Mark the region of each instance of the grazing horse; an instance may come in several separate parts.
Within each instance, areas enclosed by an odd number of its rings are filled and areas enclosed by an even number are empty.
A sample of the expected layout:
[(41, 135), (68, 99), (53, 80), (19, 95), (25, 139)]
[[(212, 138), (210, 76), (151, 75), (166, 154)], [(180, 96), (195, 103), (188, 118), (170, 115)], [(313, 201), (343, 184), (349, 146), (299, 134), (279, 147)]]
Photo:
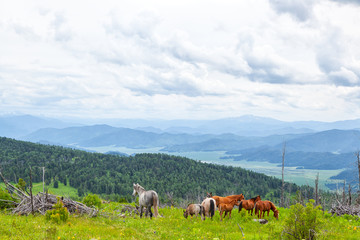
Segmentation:
[(152, 218), (153, 214), (151, 210), (152, 205), (154, 209), (154, 217), (158, 217), (158, 211), (159, 199), (157, 194), (155, 191), (151, 190), (146, 191), (143, 187), (138, 184), (133, 183), (133, 196), (139, 195), (140, 219), (141, 218), (142, 218), (143, 211), (143, 207), (146, 207), (145, 215), (146, 217), (150, 211), (150, 218)]
[(220, 217), (220, 221), (222, 221), (222, 215), (225, 210), (225, 212), (224, 219), (229, 212), (229, 218), (231, 218), (231, 212), (234, 206), (235, 205), (239, 206), (240, 202), (235, 199), (234, 199), (229, 203), (220, 203), (219, 205)]
[(215, 213), (216, 209), (216, 201), (212, 198), (205, 198), (201, 204), (202, 205), (204, 209), (203, 214), (204, 218), (202, 219), (205, 220), (205, 216), (207, 216), (211, 218), (212, 219)]
[(269, 213), (271, 209), (274, 213), (274, 216), (277, 220), (278, 218), (279, 212), (275, 206), (271, 201), (267, 201), (267, 200), (265, 201), (260, 201), (256, 202), (255, 207), (255, 215), (258, 215), (258, 218), (263, 218), (265, 213), (266, 212), (267, 212), (267, 216), (269, 216)]
[(185, 211), (184, 209), (184, 214), (183, 214), (186, 219), (189, 216), (187, 215), (191, 215), (192, 218), (194, 216), (192, 215), (198, 216), (199, 213), (201, 217), (203, 220), (204, 211), (204, 207), (200, 204), (189, 204), (187, 208), (186, 209)]
[(257, 201), (261, 200), (261, 197), (259, 195), (255, 197), (248, 200), (243, 200), (240, 202), (239, 209), (239, 213), (243, 207), (244, 208), (246, 208), (244, 209), (248, 210), (248, 213), (250, 213), (250, 211), (252, 216), (253, 212), (254, 206)]
[(219, 207), (219, 204), (222, 203), (229, 203), (233, 200), (236, 199), (234, 200), (240, 201), (244, 199), (244, 198), (243, 194), (235, 195), (230, 195), (225, 197), (217, 196), (212, 196), (212, 193), (207, 193), (207, 197), (209, 197), (213, 198), (216, 202), (216, 206)]

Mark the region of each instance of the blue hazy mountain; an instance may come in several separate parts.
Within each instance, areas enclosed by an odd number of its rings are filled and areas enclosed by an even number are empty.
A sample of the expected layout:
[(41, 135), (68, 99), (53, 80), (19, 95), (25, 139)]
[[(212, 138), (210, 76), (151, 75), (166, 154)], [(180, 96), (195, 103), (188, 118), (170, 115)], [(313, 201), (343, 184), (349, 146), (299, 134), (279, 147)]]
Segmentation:
[(28, 115), (22, 115), (18, 116), (0, 116), (0, 136), (13, 137), (17, 138), (28, 134), (42, 128), (63, 128), (75, 126), (96, 125), (101, 125), (106, 124), (115, 127), (127, 128), (149, 132), (158, 133), (167, 133), (178, 134), (183, 133), (195, 135), (204, 134), (213, 134), (217, 135), (230, 133), (241, 136), (257, 136), (261, 137), (266, 136), (275, 135), (298, 134), (311, 133), (335, 129), (343, 130), (360, 129), (360, 119), (332, 122), (305, 121), (287, 122), (274, 119), (249, 115), (233, 118), (226, 118), (214, 120), (170, 120), (152, 119), (153, 120), (140, 119), (54, 119), (39, 117)]
[(55, 119), (37, 117), (30, 115), (20, 115), (18, 116), (0, 116), (0, 136), (4, 136), (14, 138), (18, 138), (26, 135), (39, 129), (44, 128), (63, 128), (73, 126), (78, 126), (81, 124), (76, 124), (71, 122), (67, 122)]

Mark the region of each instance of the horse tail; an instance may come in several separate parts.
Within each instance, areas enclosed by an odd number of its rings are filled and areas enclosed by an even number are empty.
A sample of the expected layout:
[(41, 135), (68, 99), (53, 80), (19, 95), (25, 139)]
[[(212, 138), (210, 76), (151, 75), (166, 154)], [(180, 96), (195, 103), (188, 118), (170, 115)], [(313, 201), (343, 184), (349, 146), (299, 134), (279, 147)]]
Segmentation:
[(256, 206), (258, 202), (259, 201), (255, 202), (254, 207), (255, 211), (255, 215), (258, 215), (260, 209), (256, 207)]
[(216, 200), (210, 200), (210, 214), (211, 218), (214, 216), (215, 212), (215, 206), (214, 201)]
[(154, 192), (153, 195), (153, 203), (154, 213), (154, 217), (157, 217), (158, 215), (158, 209), (159, 201), (158, 196), (156, 192)]
[(241, 201), (239, 205), (239, 213), (241, 211), (242, 207), (242, 205), (243, 201)]

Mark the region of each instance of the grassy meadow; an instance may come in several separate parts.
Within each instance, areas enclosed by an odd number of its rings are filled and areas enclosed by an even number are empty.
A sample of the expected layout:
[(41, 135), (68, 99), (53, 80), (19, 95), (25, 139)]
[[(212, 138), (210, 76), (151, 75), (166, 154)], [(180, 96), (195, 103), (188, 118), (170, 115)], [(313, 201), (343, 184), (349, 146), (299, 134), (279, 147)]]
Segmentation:
[[(183, 209), (170, 207), (160, 208), (159, 213), (161, 217), (151, 219), (145, 218), (140, 219), (137, 215), (131, 216), (127, 213), (125, 217), (121, 215), (121, 210), (124, 205), (119, 203), (103, 203), (99, 212), (99, 216), (92, 218), (86, 216), (70, 215), (69, 219), (62, 223), (58, 224), (48, 220), (43, 215), (16, 216), (4, 211), (0, 213), (0, 239), (17, 239), (22, 240), (33, 239), (118, 239), (225, 239), (286, 239), (287, 235), (283, 231), (286, 220), (289, 215), (290, 209), (286, 209), (280, 208), (280, 215), (279, 220), (276, 220), (271, 212), (269, 217), (264, 217), (269, 220), (268, 224), (263, 225), (253, 221), (254, 217), (249, 215), (244, 210), (239, 213), (237, 208), (233, 210), (231, 219), (225, 218), (221, 223), (218, 210), (212, 220), (207, 218), (204, 222), (198, 217), (185, 219), (183, 216)], [(360, 239), (360, 222), (358, 217), (347, 216), (341, 217), (332, 217), (329, 213), (322, 214), (323, 221), (317, 235), (317, 239)]]

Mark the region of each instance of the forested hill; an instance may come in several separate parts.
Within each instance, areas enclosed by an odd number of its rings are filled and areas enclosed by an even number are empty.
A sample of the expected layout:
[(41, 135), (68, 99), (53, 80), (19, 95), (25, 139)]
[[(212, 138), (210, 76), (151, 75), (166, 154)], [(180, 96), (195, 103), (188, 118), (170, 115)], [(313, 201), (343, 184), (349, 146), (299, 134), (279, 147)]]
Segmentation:
[[(203, 163), (186, 158), (162, 154), (139, 154), (129, 157), (87, 152), (56, 146), (44, 145), (4, 138), (0, 138), (0, 162), (2, 174), (9, 180), (13, 181), (22, 178), (29, 183), (29, 167), (32, 167), (33, 182), (42, 182), (42, 167), (46, 168), (45, 177), (47, 183), (55, 179), (61, 182), (69, 184), (78, 189), (79, 193), (88, 192), (100, 194), (117, 194), (128, 199), (132, 192), (132, 183), (136, 182), (148, 189), (156, 190), (162, 197), (171, 192), (174, 197), (195, 199), (198, 195), (202, 196), (208, 191), (218, 195), (234, 193), (242, 193), (248, 198), (258, 195), (278, 198), (280, 194), (281, 183), (279, 179), (250, 171), (241, 168)], [(294, 192), (300, 188), (293, 184), (290, 189)]]

